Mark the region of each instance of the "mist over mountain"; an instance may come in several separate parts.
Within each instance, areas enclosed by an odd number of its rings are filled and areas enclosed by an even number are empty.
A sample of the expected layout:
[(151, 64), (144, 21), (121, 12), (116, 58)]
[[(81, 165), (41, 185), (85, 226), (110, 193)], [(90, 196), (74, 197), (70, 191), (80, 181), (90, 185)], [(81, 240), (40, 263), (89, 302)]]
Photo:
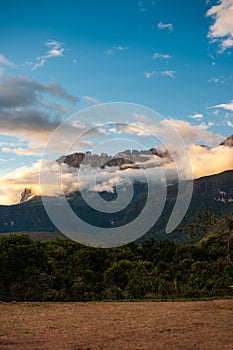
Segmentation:
[[(82, 165), (89, 165), (93, 167), (98, 167), (103, 168), (107, 166), (118, 166), (122, 169), (126, 169), (135, 166), (135, 168), (140, 166), (147, 165), (148, 160), (152, 158), (153, 159), (158, 161), (157, 165), (164, 163), (165, 158), (168, 163), (173, 161), (172, 155), (165, 147), (161, 146), (156, 148), (154, 147), (147, 150), (136, 150), (136, 149), (119, 152), (113, 156), (109, 155), (106, 153), (97, 154), (93, 154), (89, 151), (85, 152), (78, 152), (67, 155), (62, 156), (56, 161), (60, 164), (64, 163), (68, 165), (69, 167), (78, 168)], [(219, 144), (219, 146), (233, 147), (233, 134)], [(207, 150), (211, 150), (211, 148), (205, 145), (200, 145), (198, 146)], [(150, 162), (150, 166), (152, 165)]]
[[(152, 148), (144, 151), (130, 150), (120, 152), (113, 156), (104, 153), (97, 155), (90, 152), (79, 152), (61, 157), (55, 162), (57, 167), (64, 166), (66, 173), (73, 178), (73, 169), (80, 171), (84, 169), (84, 177), (86, 181), (80, 193), (80, 187), (73, 184), (73, 189), (66, 192), (68, 202), (73, 211), (83, 220), (94, 226), (106, 228), (119, 227), (135, 219), (143, 210), (148, 193), (147, 181), (137, 174), (142, 170), (147, 171), (148, 176), (157, 176), (153, 169), (158, 169), (162, 166), (170, 166), (173, 162), (172, 155), (164, 148)], [(8, 206), (0, 206), (0, 233), (13, 232), (50, 232), (55, 235), (60, 235), (45, 211), (40, 195), (36, 194), (31, 187), (26, 187), (21, 194), (20, 204)], [(187, 215), (193, 216), (199, 211), (210, 210), (218, 213), (222, 213), (233, 208), (233, 169), (195, 179), (191, 203)], [(167, 185), (167, 197), (165, 206), (161, 216), (152, 228), (146, 233), (145, 237), (152, 237), (159, 240), (167, 238), (180, 242), (189, 241), (189, 237), (184, 237), (179, 228), (170, 234), (165, 234), (165, 228), (177, 198), (178, 186), (177, 172), (166, 172), (172, 176), (166, 183), (154, 181), (155, 187)], [(94, 192), (98, 192), (102, 199), (112, 204), (116, 199), (129, 190), (132, 185), (134, 193), (131, 203), (114, 213), (107, 213), (96, 210), (86, 203), (85, 198), (92, 201)], [(230, 136), (217, 147), (218, 152), (228, 152), (227, 154), (232, 156), (233, 136)], [(99, 169), (101, 176), (98, 184), (94, 187), (88, 186), (91, 169), (95, 172)], [(196, 146), (203, 151), (211, 156), (214, 150), (204, 146)], [(131, 181), (123, 181), (119, 174), (133, 175)], [(48, 198), (53, 199), (57, 198), (48, 193)], [(59, 196), (55, 202), (59, 201)]]
[[(233, 188), (232, 184), (233, 178), (233, 170), (198, 179), (194, 181), (194, 187), (192, 199), (187, 215), (184, 219), (186, 222), (198, 212), (209, 210), (218, 214), (223, 214), (233, 209)], [(51, 239), (51, 234), (56, 237), (61, 235), (48, 217), (40, 197), (35, 195), (32, 199), (18, 205), (6, 206), (0, 206), (0, 214), (1, 218), (0, 229), (0, 233), (13, 232), (51, 232), (48, 237)], [(75, 213), (83, 220), (98, 227), (118, 227), (135, 219), (143, 209), (147, 195), (147, 188), (145, 184), (141, 183), (134, 183), (134, 196), (132, 201), (125, 209), (113, 214), (99, 212), (89, 206), (78, 191), (69, 196), (68, 200), (69, 204)], [(165, 227), (170, 215), (176, 201), (178, 185), (171, 185), (168, 189), (166, 204), (160, 218), (141, 240), (152, 237), (158, 240), (169, 239), (179, 242), (192, 242), (202, 237), (190, 238), (183, 234), (178, 227), (175, 231), (169, 234), (165, 234)], [(104, 200), (111, 201), (116, 199), (116, 193), (103, 192), (101, 195)], [(41, 234), (39, 239), (46, 239), (46, 234)]]
[(122, 152), (119, 152), (113, 156), (111, 156), (106, 153), (101, 153), (100, 155), (89, 152), (79, 152), (64, 156), (60, 157), (57, 161), (59, 164), (63, 163), (69, 166), (74, 168), (78, 168), (82, 165), (89, 165), (93, 167), (98, 167), (102, 168), (114, 166), (118, 167), (122, 170), (129, 168), (137, 168), (141, 167), (146, 166), (149, 159), (153, 158), (158, 161), (158, 166), (162, 160), (167, 159), (167, 161), (172, 161), (170, 153), (163, 147), (159, 148), (152, 148), (148, 150), (140, 150), (142, 151), (134, 150), (126, 150)]

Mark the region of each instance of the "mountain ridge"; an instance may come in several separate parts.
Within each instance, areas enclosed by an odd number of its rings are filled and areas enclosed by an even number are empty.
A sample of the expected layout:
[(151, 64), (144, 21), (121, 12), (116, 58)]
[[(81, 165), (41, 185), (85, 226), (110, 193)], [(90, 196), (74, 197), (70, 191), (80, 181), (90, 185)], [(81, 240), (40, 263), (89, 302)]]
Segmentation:
[[(30, 188), (26, 188), (21, 194), (21, 200), (19, 204), (4, 206), (0, 206), (0, 233), (13, 232), (49, 232), (56, 233), (57, 229), (50, 220), (43, 206), (42, 200), (40, 196), (33, 194)], [(194, 185), (192, 199), (190, 206), (187, 213), (193, 215), (199, 211), (210, 209), (215, 212), (223, 213), (226, 206), (233, 209), (233, 188), (232, 184), (233, 176), (233, 170), (226, 170), (226, 171), (211, 175), (200, 177), (194, 180)], [(125, 209), (120, 211), (115, 214), (107, 215), (94, 210), (86, 204), (80, 192), (76, 191), (69, 195), (67, 199), (73, 211), (85, 221), (90, 220), (90, 224), (100, 227), (117, 227), (123, 225), (129, 220), (133, 220), (141, 211), (145, 202), (147, 194), (147, 185), (136, 180), (134, 184), (134, 196), (132, 202)], [(130, 150), (119, 152), (114, 156), (109, 156), (104, 152), (100, 156), (87, 152), (79, 152), (66, 156), (61, 157), (56, 161), (60, 164), (65, 163), (69, 166), (73, 166), (79, 168), (86, 156), (86, 164), (102, 167), (109, 166), (118, 166), (122, 170), (132, 167), (137, 167), (139, 162), (147, 162), (148, 158), (154, 156), (162, 160), (171, 156), (166, 149), (162, 149), (150, 148), (152, 149), (142, 151)], [(178, 189), (178, 184), (173, 184), (167, 187), (167, 201), (163, 213), (158, 221), (148, 233), (143, 237), (150, 237), (160, 240), (166, 238), (173, 240), (182, 241), (184, 237), (180, 234), (179, 229), (167, 236), (164, 229), (175, 203)], [(111, 193), (104, 191), (99, 193), (103, 199), (109, 201), (116, 200), (117, 194), (115, 190)], [(233, 147), (233, 134), (218, 145), (220, 146)]]
[[(186, 220), (188, 216), (195, 216), (196, 213), (201, 211), (210, 210), (216, 213), (225, 214), (226, 210), (233, 210), (233, 188), (232, 184), (233, 176), (233, 169), (220, 173), (204, 177), (194, 180), (194, 187), (192, 199), (190, 206), (188, 210)], [(40, 196), (37, 196), (25, 202), (10, 206), (0, 206), (0, 215), (1, 219), (0, 226), (0, 233), (29, 232), (48, 232), (53, 233), (56, 238), (58, 230), (49, 219), (44, 207)], [(90, 223), (99, 227), (115, 227), (120, 226), (129, 220), (133, 220), (140, 212), (143, 208), (146, 198), (146, 185), (138, 183), (135, 186), (135, 197), (130, 205), (124, 210), (115, 214), (106, 214), (102, 213), (98, 214), (85, 203), (80, 193), (76, 192), (68, 199), (69, 204), (76, 214), (84, 220), (90, 220)], [(186, 237), (177, 229), (170, 234), (165, 234), (165, 227), (176, 200), (178, 184), (168, 187), (167, 201), (163, 212), (157, 223), (140, 240), (150, 238), (154, 238), (158, 240), (165, 239), (169, 239), (178, 242), (182, 242), (191, 243), (195, 240)], [(104, 192), (101, 196), (107, 200), (114, 200), (116, 194)]]
[[(155, 156), (161, 160), (166, 158), (169, 162), (173, 159), (169, 151), (165, 147), (161, 146), (159, 147), (153, 147), (147, 150), (135, 150), (137, 149), (129, 150), (129, 149), (119, 152), (112, 156), (104, 152), (99, 155), (94, 153), (93, 155), (91, 151), (81, 152), (75, 152), (71, 154), (59, 157), (56, 161), (60, 164), (64, 163), (71, 167), (78, 168), (82, 165), (90, 165), (90, 166), (103, 168), (106, 166), (118, 166), (122, 169), (127, 169), (127, 166), (124, 167), (124, 165), (139, 167), (138, 163), (143, 163), (147, 161), (151, 156)], [(222, 146), (233, 147), (233, 134), (232, 134), (221, 142), (218, 146)], [(200, 147), (204, 147), (210, 149), (210, 147), (205, 145), (200, 145)]]

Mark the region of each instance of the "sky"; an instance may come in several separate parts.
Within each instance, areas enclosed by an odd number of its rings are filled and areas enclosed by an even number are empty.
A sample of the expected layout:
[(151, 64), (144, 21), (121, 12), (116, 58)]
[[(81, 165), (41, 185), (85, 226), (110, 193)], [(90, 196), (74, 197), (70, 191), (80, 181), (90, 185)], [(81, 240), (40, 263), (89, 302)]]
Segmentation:
[[(50, 0), (33, 1), (21, 0), (20, 2), (13, 0), (1, 3), (0, 25), (0, 176), (6, 178), (35, 168), (52, 132), (72, 114), (99, 103), (121, 102), (137, 104), (156, 111), (171, 122), (188, 144), (205, 144), (216, 147), (220, 141), (233, 133), (233, 64), (232, 60), (233, 48), (233, 0), (161, 0), (95, 1), (91, 0), (81, 1), (62, 0), (56, 3)], [(78, 151), (86, 151), (93, 147), (102, 133), (99, 129), (96, 133), (79, 145)], [(53, 150), (58, 155), (63, 153), (59, 143), (53, 145)], [(93, 127), (95, 123), (84, 118), (84, 128)], [(66, 129), (67, 135), (76, 133), (72, 125), (68, 125)]]

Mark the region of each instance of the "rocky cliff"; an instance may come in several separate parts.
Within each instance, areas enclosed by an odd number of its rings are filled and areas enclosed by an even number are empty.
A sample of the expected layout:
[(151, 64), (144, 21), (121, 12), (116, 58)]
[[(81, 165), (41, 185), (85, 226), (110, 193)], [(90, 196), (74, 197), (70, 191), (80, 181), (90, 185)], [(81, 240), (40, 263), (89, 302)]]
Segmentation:
[(166, 159), (171, 160), (171, 156), (167, 150), (158, 148), (152, 148), (148, 150), (137, 151), (139, 150), (127, 150), (118, 153), (113, 156), (111, 156), (106, 153), (101, 153), (100, 155), (94, 154), (90, 152), (79, 152), (68, 155), (60, 157), (57, 161), (61, 164), (62, 163), (68, 164), (70, 167), (79, 168), (81, 164), (84, 165), (89, 165), (95, 167), (103, 168), (107, 166), (118, 166), (122, 169), (133, 168), (138, 168), (146, 162), (152, 158), (154, 158), (159, 161)]

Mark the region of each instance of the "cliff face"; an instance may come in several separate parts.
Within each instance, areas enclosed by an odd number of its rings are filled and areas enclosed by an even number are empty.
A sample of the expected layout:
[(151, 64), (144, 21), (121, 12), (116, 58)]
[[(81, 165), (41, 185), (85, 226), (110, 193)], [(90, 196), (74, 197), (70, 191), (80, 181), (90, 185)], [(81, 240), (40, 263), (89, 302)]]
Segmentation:
[(221, 141), (220, 145), (231, 147), (233, 147), (233, 135), (230, 136), (222, 142)]
[[(172, 161), (172, 157), (168, 150), (164, 148), (150, 148), (152, 149), (139, 151), (137, 150), (126, 150), (122, 152), (119, 152), (113, 156), (111, 156), (106, 153), (101, 153), (100, 155), (94, 154), (90, 152), (79, 152), (68, 155), (64, 155), (57, 160), (59, 164), (63, 163), (68, 164), (70, 167), (79, 168), (81, 164), (85, 165), (89, 165), (93, 167), (98, 167), (103, 168), (106, 166), (118, 166), (122, 169), (133, 168), (139, 168), (141, 165), (136, 163), (145, 163), (154, 156), (158, 161), (158, 166), (160, 161)], [(220, 143), (220, 147), (221, 146), (233, 147), (233, 134)], [(202, 145), (204, 147), (208, 146)]]
[(145, 150), (141, 151), (135, 150), (127, 150), (123, 152), (120, 152), (113, 156), (109, 156), (107, 153), (102, 153), (99, 155), (88, 152), (83, 153), (81, 152), (75, 153), (65, 156), (61, 157), (57, 160), (59, 164), (64, 163), (71, 167), (75, 168), (79, 168), (81, 164), (84, 165), (89, 165), (95, 167), (103, 168), (106, 166), (118, 166), (122, 169), (133, 168), (140, 168), (140, 165), (137, 163), (144, 163), (149, 160), (153, 156), (161, 160), (166, 158), (171, 159), (168, 150), (162, 150), (154, 148), (149, 149), (151, 150)]
[(34, 196), (34, 193), (33, 193), (31, 188), (25, 188), (23, 192), (21, 194), (21, 199), (20, 201), (21, 203), (26, 201), (30, 199)]

